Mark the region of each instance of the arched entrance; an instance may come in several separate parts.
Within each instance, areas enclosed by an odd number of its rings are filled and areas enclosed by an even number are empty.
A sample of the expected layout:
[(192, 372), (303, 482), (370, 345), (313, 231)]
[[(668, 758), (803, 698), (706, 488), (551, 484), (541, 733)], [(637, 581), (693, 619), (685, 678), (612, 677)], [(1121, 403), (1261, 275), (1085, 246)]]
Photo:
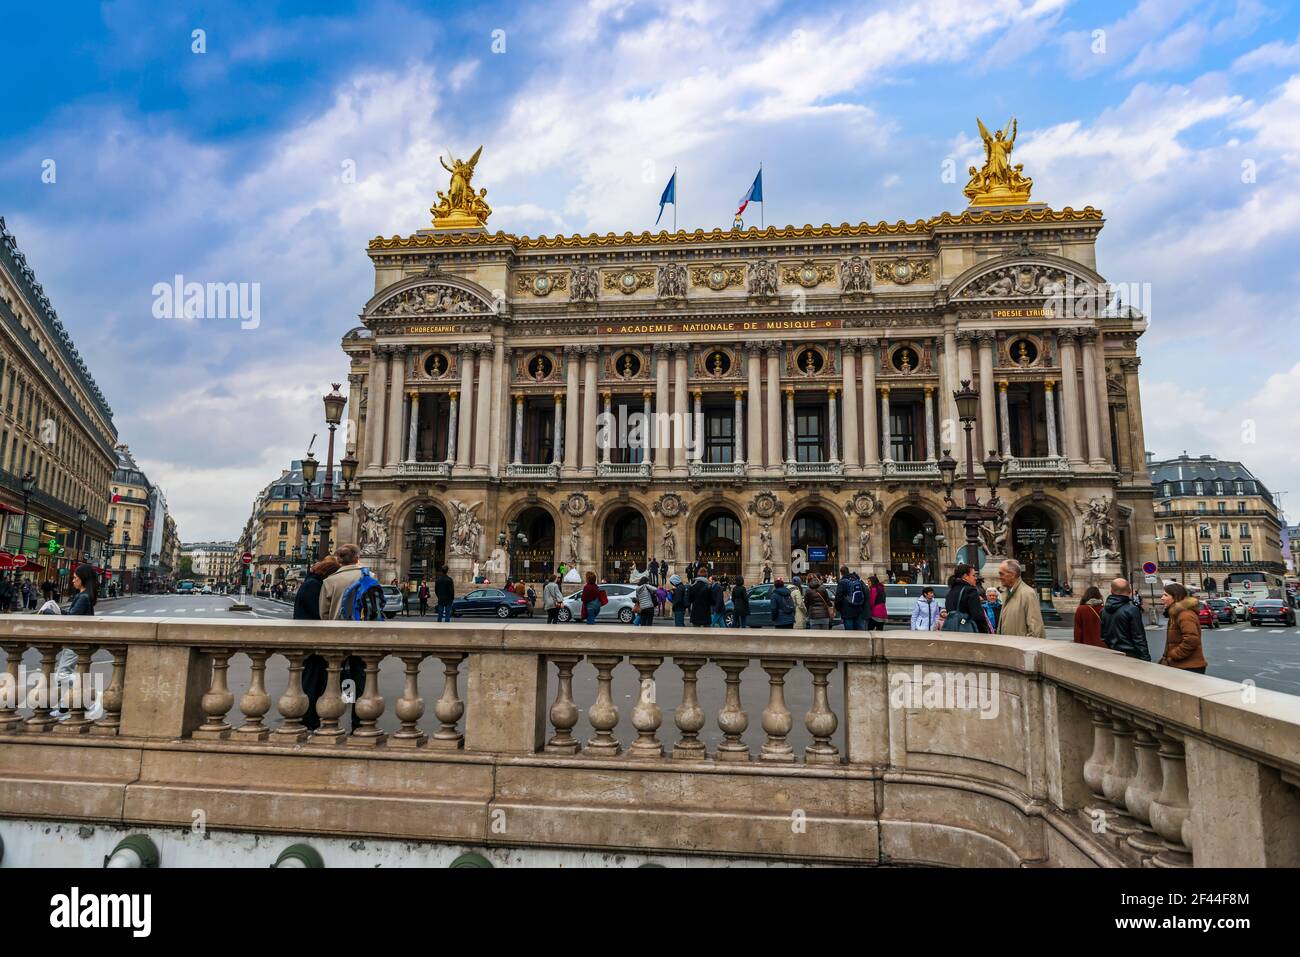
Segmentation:
[(1043, 589), (1050, 589), (1060, 581), (1058, 560), (1060, 545), (1060, 537), (1058, 524), (1049, 512), (1036, 506), (1025, 506), (1016, 513), (1011, 522), (1011, 554), (1023, 567), (1025, 580), (1031, 582), (1041, 595)]
[(442, 511), (431, 503), (421, 502), (408, 516), (404, 533), (404, 541), (406, 558), (406, 578), (411, 581), (431, 581), (437, 575), (437, 571), (445, 562), (446, 534), (446, 520)]
[(740, 522), (731, 512), (724, 509), (714, 509), (702, 515), (697, 525), (697, 539), (696, 558), (713, 574), (733, 578), (741, 573), (741, 554), (742, 534)]
[(525, 509), (517, 519), (518, 532), (525, 536), (526, 544), (516, 546), (510, 571), (512, 577), (529, 582), (545, 581), (555, 572), (555, 523), (550, 514), (543, 508), (534, 506)]
[(602, 556), (601, 577), (608, 582), (627, 582), (633, 566), (644, 571), (648, 564), (648, 532), (645, 518), (633, 508), (623, 508), (615, 511), (606, 519), (604, 529), (604, 548)]
[(922, 509), (912, 506), (907, 506), (898, 511), (889, 522), (889, 572), (893, 580), (901, 583), (938, 582), (941, 574), (938, 536), (943, 534), (943, 526)]
[(805, 554), (809, 572), (822, 577), (837, 576), (838, 567), (837, 544), (837, 527), (835, 521), (821, 508), (808, 508), (797, 513), (791, 525), (790, 541), (793, 556), (794, 550), (802, 550)]

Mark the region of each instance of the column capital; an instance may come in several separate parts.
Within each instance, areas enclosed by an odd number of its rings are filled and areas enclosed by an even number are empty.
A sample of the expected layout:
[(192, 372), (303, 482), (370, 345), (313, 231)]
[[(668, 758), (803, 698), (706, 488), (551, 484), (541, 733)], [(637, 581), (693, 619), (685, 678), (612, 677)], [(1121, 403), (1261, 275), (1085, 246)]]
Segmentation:
[(516, 405), (522, 405), (525, 398), (524, 394), (520, 392), (516, 392), (514, 396)]
[(563, 346), (563, 353), (568, 358), (575, 358), (581, 354), (582, 346), (575, 344), (567, 344)]
[(449, 397), (452, 401), (456, 401), (459, 396), (459, 390), (455, 389), (450, 389), (448, 393)]
[(828, 396), (833, 399), (838, 393), (838, 387), (833, 385), (828, 386)]
[(879, 390), (882, 396), (887, 397), (889, 396), (891, 389), (890, 385), (887, 384), (879, 386)]
[(1043, 380), (1043, 385), (1044, 389), (1048, 392), (1052, 392), (1054, 388), (1055, 384), (1055, 380), (1049, 377)]
[(1007, 379), (1002, 379), (997, 382), (1000, 393), (1006, 393), (1008, 389), (1009, 383)]
[(1091, 345), (1099, 340), (1099, 332), (1095, 329), (1082, 329), (1077, 331), (1077, 337), (1080, 342), (1086, 345)]
[(561, 404), (565, 401), (565, 393), (562, 391), (557, 391), (553, 394), (553, 398), (556, 403)]
[(935, 387), (927, 384), (924, 388), (924, 396), (928, 399), (933, 395), (935, 391)]
[(642, 395), (643, 401), (647, 402), (651, 400), (654, 395), (654, 390), (643, 390)]
[(739, 400), (743, 398), (745, 393), (745, 389), (739, 387), (733, 388), (733, 395), (734, 399)]
[(791, 386), (787, 386), (784, 390), (785, 394), (788, 399), (793, 397), (795, 393), (795, 389)]
[(408, 395), (411, 401), (414, 402), (418, 401), (419, 395), (420, 393), (416, 390), (413, 389), (409, 391)]
[(981, 349), (992, 347), (996, 340), (996, 332), (992, 330), (978, 330), (975, 335)]
[(361, 385), (366, 377), (360, 373), (349, 373), (347, 379), (350, 385)]
[(592, 359), (598, 357), (600, 350), (600, 346), (596, 344), (585, 344), (579, 347), (584, 358)]
[(611, 400), (612, 396), (612, 392), (607, 389), (601, 391), (601, 396), (603, 401), (608, 404)]
[(958, 330), (955, 334), (955, 338), (959, 344), (969, 346), (975, 343), (977, 336), (977, 332), (970, 330)]
[(698, 388), (692, 390), (694, 399), (698, 400), (697, 401), (702, 399), (702, 389)]

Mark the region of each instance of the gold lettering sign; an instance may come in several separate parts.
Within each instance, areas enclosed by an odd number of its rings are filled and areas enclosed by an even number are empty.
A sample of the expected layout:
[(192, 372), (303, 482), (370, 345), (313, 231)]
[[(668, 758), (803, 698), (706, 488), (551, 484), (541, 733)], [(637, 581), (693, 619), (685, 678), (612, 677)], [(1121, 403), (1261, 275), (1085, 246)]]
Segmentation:
[(462, 326), (455, 324), (443, 324), (439, 325), (427, 325), (409, 326), (404, 329), (404, 334), (410, 335), (421, 334), (432, 334), (457, 333), (462, 331)]
[(1052, 318), (1051, 310), (1044, 307), (1036, 308), (1002, 309), (992, 310), (992, 317), (996, 319), (1035, 318)]
[(781, 320), (728, 320), (689, 322), (667, 322), (603, 324), (600, 328), (602, 334), (629, 334), (644, 335), (714, 333), (721, 332), (754, 332), (805, 331), (842, 327), (842, 319), (786, 319)]

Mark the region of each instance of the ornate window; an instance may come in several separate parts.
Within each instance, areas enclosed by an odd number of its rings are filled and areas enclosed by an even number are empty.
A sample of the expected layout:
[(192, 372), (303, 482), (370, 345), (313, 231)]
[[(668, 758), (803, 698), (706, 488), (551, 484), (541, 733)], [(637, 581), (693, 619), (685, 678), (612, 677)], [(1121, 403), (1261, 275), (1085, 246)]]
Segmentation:
[(902, 345), (893, 350), (890, 357), (890, 363), (896, 371), (905, 374), (909, 374), (916, 371), (920, 363), (920, 358), (916, 349), (909, 345)]
[(446, 375), (450, 369), (450, 359), (443, 351), (433, 351), (427, 355), (423, 361), (422, 366), (424, 374), (432, 378), (439, 378)]
[(704, 365), (707, 374), (716, 378), (726, 376), (732, 368), (732, 359), (729, 353), (724, 350), (719, 349), (709, 352), (705, 358)]
[(640, 374), (642, 367), (642, 361), (639, 355), (631, 351), (624, 351), (617, 356), (614, 363), (614, 371), (617, 376), (624, 378), (633, 378)]
[(1013, 363), (1022, 366), (1031, 366), (1037, 362), (1039, 355), (1038, 345), (1030, 338), (1022, 337), (1008, 343), (1008, 353)]
[(821, 372), (825, 365), (825, 358), (819, 349), (811, 346), (801, 348), (796, 357), (796, 365), (799, 372), (811, 376)]
[(549, 354), (539, 352), (531, 356), (526, 360), (524, 370), (526, 377), (538, 381), (542, 381), (550, 378), (555, 370), (555, 363)]

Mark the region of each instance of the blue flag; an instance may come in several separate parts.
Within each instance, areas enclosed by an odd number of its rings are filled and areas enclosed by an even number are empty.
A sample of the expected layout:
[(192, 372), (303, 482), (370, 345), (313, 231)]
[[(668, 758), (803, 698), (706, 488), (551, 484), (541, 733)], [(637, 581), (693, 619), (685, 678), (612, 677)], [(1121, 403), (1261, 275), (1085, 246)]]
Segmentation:
[(756, 177), (748, 192), (741, 198), (736, 215), (738, 217), (742, 214), (749, 203), (754, 202), (763, 203), (762, 178), (762, 172), (761, 167)]
[(670, 203), (676, 205), (675, 190), (676, 171), (675, 169), (661, 196), (659, 203), (659, 215), (655, 221), (657, 226), (663, 214), (664, 206)]

